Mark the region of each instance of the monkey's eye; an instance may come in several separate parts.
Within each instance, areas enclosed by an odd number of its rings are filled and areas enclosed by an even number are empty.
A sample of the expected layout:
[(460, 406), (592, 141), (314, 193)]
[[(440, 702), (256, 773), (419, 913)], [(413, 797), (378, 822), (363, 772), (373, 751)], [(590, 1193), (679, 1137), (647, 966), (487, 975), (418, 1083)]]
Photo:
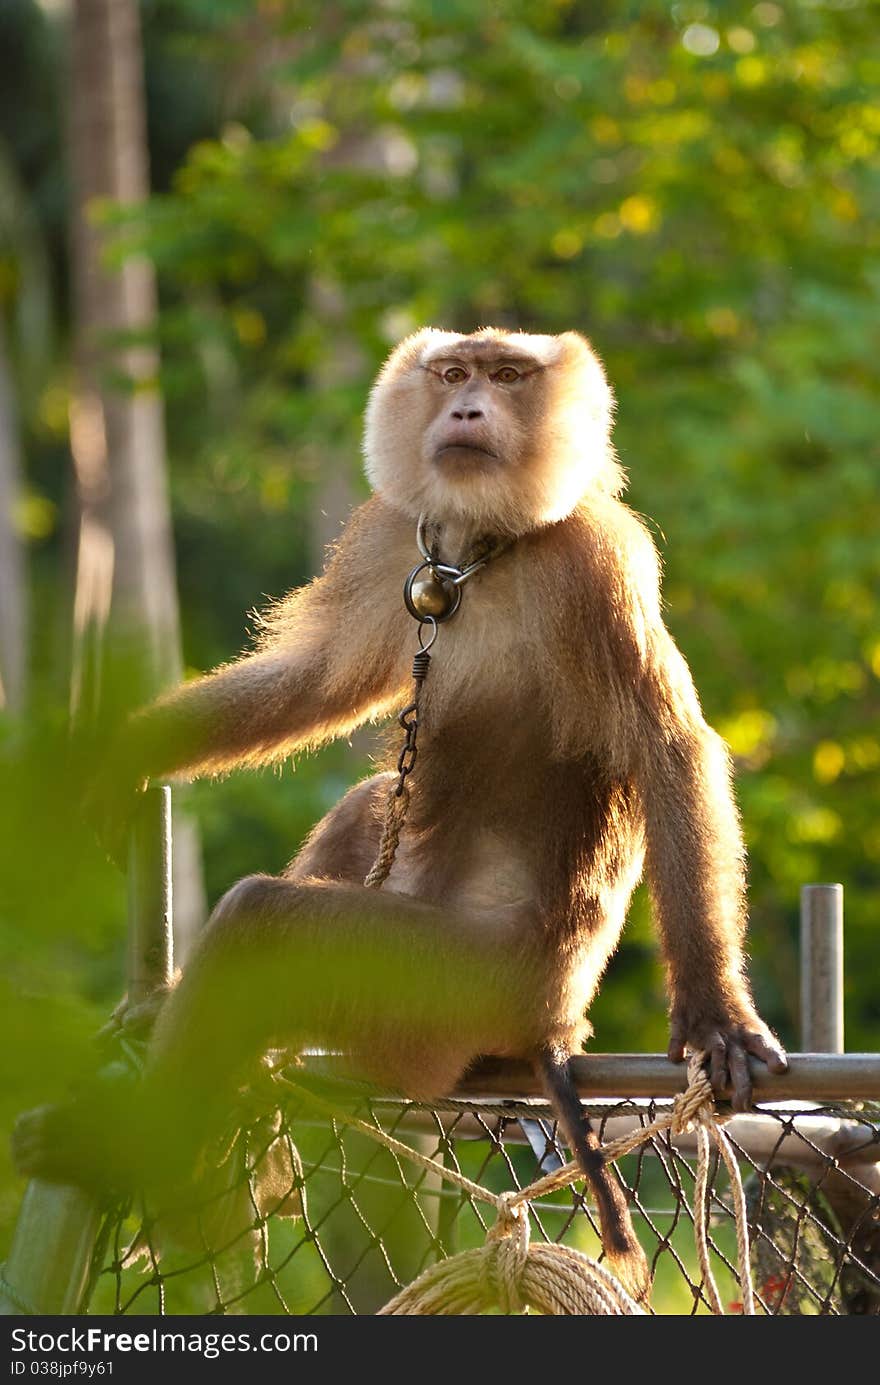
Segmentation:
[(442, 378), (447, 384), (456, 384), (461, 382), (467, 378), (467, 372), (459, 366), (448, 367), (443, 373)]
[(506, 384), (513, 383), (521, 378), (520, 372), (511, 366), (505, 366), (495, 373), (493, 378), (497, 381)]

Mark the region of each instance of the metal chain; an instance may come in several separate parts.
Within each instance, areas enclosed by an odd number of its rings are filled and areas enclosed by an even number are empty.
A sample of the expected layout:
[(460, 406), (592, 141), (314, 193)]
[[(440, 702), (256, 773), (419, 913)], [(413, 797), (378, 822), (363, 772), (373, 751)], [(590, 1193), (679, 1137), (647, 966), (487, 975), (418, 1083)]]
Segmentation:
[[(417, 740), (421, 694), (430, 668), (430, 649), (438, 635), (438, 619), (449, 618), (457, 612), (460, 602), (460, 596), (451, 607), (447, 617), (423, 616), (418, 625), (419, 650), (414, 657), (412, 671), (414, 687), (412, 702), (398, 715), (398, 721), (406, 735), (398, 758), (397, 767), (399, 777), (394, 791), (395, 797), (401, 797), (405, 790), (407, 777), (414, 770), (418, 753)], [(463, 584), (510, 544), (485, 535), (475, 543), (471, 558), (461, 566), (442, 562), (439, 558), (439, 532), (429, 546), (427, 535), (428, 526), (424, 516), (420, 516), (417, 531), (417, 543), (424, 562), (410, 574), (407, 585), (422, 567), (428, 567), (436, 579), (451, 583), (459, 594)], [(423, 638), (423, 630), (430, 626), (431, 634), (426, 644)], [(407, 610), (411, 609), (407, 600)]]
[[(437, 637), (438, 621), (452, 617), (459, 609), (462, 585), (493, 558), (506, 549), (510, 542), (484, 538), (477, 544), (477, 555), (461, 567), (440, 562), (438, 555), (438, 541), (428, 548), (425, 517), (420, 516), (417, 532), (417, 543), (423, 560), (408, 576), (404, 589), (405, 608), (418, 620), (419, 651), (414, 656), (412, 669), (413, 687), (412, 701), (398, 714), (398, 721), (404, 732), (404, 741), (397, 760), (397, 781), (388, 797), (377, 855), (364, 881), (369, 888), (381, 888), (392, 868), (409, 805), (408, 777), (414, 772), (418, 756), (418, 737), (422, 691), (430, 669), (431, 656), (429, 652)], [(426, 567), (438, 583), (446, 583), (455, 588), (455, 595), (444, 615), (420, 615), (411, 601), (412, 580)], [(431, 630), (426, 644), (423, 633), (426, 628)]]
[[(401, 797), (405, 790), (407, 777), (414, 771), (418, 754), (417, 738), (419, 725), (419, 713), (422, 690), (430, 668), (430, 648), (437, 636), (437, 622), (433, 617), (429, 617), (418, 626), (418, 635), (420, 647), (413, 660), (412, 675), (414, 685), (412, 702), (398, 714), (398, 721), (405, 733), (404, 742), (397, 761), (398, 779), (394, 792), (396, 797)], [(422, 634), (424, 627), (429, 625), (433, 629), (427, 645), (423, 644)]]

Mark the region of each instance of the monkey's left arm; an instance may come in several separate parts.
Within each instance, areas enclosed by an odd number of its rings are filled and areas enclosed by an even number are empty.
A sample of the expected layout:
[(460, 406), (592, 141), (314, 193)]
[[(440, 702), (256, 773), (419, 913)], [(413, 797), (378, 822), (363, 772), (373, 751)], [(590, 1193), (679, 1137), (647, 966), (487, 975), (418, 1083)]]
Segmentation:
[[(784, 1051), (756, 1012), (745, 970), (745, 849), (732, 787), (729, 752), (723, 741), (705, 722), (687, 664), (666, 629), (660, 614), (658, 569), (655, 556), (653, 565), (643, 563), (634, 602), (638, 655), (632, 760), (644, 810), (647, 872), (667, 966), (671, 1008), (670, 1059), (681, 1062), (687, 1047), (709, 1051), (712, 1085), (719, 1091), (732, 1086), (736, 1109), (746, 1109), (752, 1102), (747, 1055), (752, 1054), (777, 1073), (787, 1070)], [(647, 590), (644, 575), (651, 569)]]

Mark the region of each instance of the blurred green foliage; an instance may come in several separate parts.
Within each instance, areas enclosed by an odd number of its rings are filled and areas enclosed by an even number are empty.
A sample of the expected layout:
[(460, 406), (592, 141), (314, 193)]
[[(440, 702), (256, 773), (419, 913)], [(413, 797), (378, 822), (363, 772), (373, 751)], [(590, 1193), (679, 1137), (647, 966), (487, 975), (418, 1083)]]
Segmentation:
[[(145, 248), (160, 269), (162, 352), (187, 666), (205, 669), (243, 643), (247, 609), (310, 576), (309, 534), (326, 476), (342, 468), (357, 488), (360, 419), (370, 376), (395, 339), (424, 322), (465, 330), (486, 321), (533, 331), (585, 330), (605, 360), (619, 400), (616, 443), (630, 476), (630, 503), (651, 518), (664, 561), (668, 622), (691, 664), (708, 718), (732, 744), (750, 857), (753, 974), (763, 1012), (797, 1046), (797, 890), (802, 881), (839, 880), (846, 884), (848, 1047), (878, 1048), (880, 1008), (873, 931), (880, 874), (880, 674), (878, 442), (878, 37), (874, 7), (859, 0), (742, 3), (410, 0), (224, 0), (151, 0), (143, 5), (155, 195), (142, 215), (103, 212), (118, 225), (117, 256)], [(81, 1060), (85, 1033), (121, 985), (122, 886), (75, 820), (75, 789), (62, 769), (68, 565), (62, 526), (67, 502), (64, 186), (54, 108), (40, 94), (59, 91), (59, 36), (35, 5), (18, 0), (3, 11), (13, 42), (0, 45), (0, 135), (49, 256), (57, 336), (39, 387), (23, 393), (29, 493), (21, 522), (31, 549), (36, 619), (33, 716), (5, 732), (0, 831), (4, 885), (1, 940), (17, 1073), (0, 1115), (58, 1087)], [(246, 870), (278, 868), (363, 761), (342, 746), (281, 775), (243, 776), (191, 792), (203, 829), (211, 898)], [(663, 981), (643, 899), (593, 1015), (600, 1049), (664, 1046)], [(26, 288), (17, 257), (0, 244), (0, 303), (11, 319)]]

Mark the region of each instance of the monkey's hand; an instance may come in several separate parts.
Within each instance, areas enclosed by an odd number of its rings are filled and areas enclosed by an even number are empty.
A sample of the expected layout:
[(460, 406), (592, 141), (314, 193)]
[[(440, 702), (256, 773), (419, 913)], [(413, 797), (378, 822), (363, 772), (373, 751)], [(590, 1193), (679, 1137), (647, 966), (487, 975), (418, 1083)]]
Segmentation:
[(752, 1083), (748, 1060), (749, 1054), (765, 1063), (771, 1072), (778, 1075), (787, 1071), (788, 1063), (784, 1050), (747, 1000), (737, 1005), (708, 1015), (702, 1007), (698, 1014), (685, 1003), (673, 1007), (668, 1058), (674, 1062), (683, 1062), (687, 1050), (707, 1052), (709, 1060), (709, 1075), (714, 1091), (720, 1096), (731, 1090), (734, 1110), (745, 1111), (752, 1106)]
[(160, 1012), (180, 976), (177, 972), (170, 986), (159, 986), (144, 1000), (133, 1004), (126, 995), (115, 1007), (108, 1022), (98, 1032), (96, 1038), (98, 1046), (111, 1052), (119, 1041), (131, 1040), (136, 1043), (147, 1043)]

